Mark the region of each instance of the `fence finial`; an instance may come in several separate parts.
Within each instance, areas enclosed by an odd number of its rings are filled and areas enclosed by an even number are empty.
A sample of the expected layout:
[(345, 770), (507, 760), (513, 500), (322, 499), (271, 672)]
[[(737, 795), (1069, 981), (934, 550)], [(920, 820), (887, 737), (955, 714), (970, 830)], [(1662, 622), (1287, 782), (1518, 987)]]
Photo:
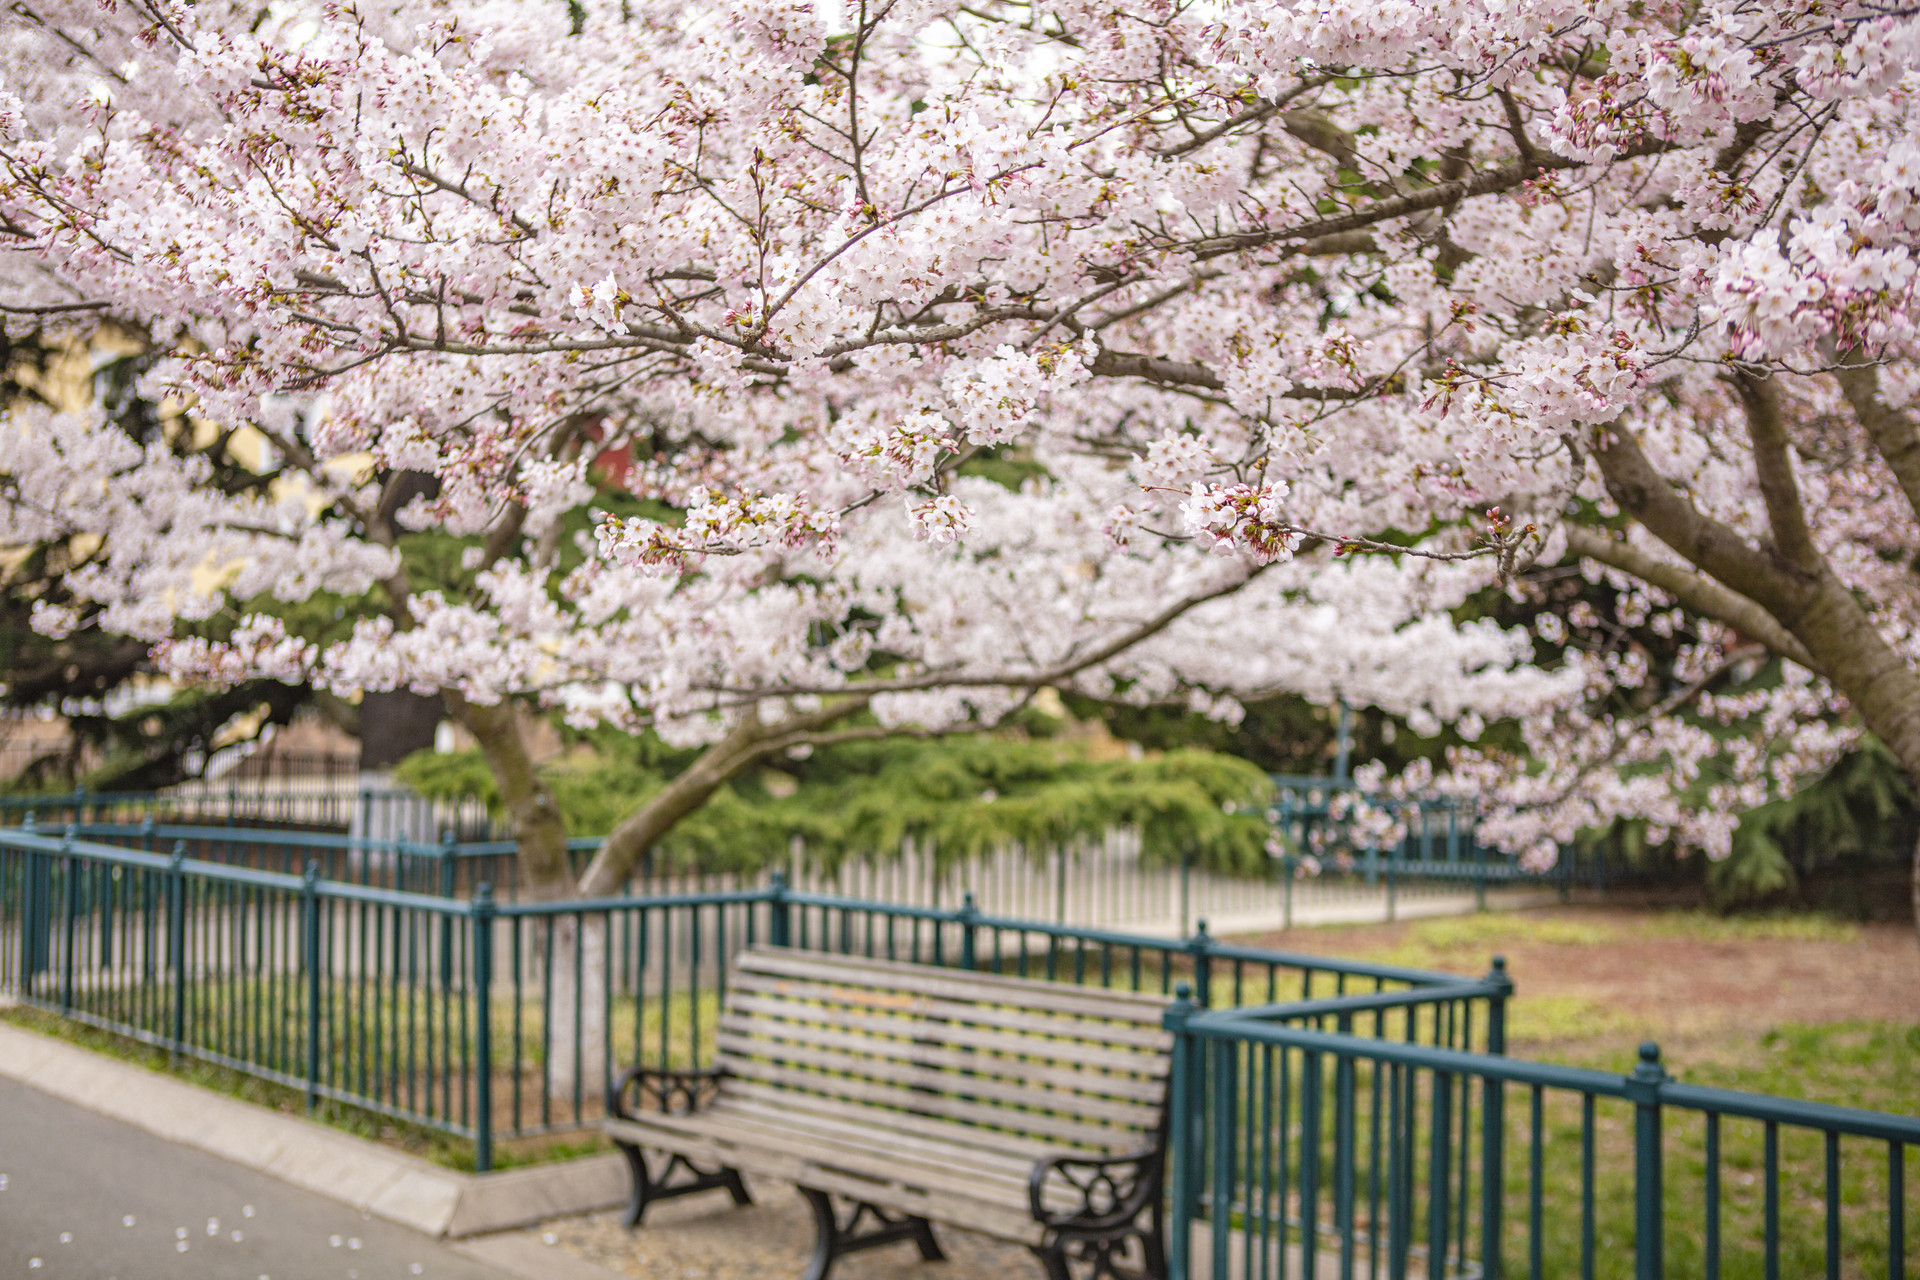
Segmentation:
[(1508, 970), (1507, 958), (1503, 955), (1496, 955), (1491, 958), (1491, 966), (1485, 980), (1489, 983), (1501, 987), (1505, 994), (1511, 995), (1514, 985)]

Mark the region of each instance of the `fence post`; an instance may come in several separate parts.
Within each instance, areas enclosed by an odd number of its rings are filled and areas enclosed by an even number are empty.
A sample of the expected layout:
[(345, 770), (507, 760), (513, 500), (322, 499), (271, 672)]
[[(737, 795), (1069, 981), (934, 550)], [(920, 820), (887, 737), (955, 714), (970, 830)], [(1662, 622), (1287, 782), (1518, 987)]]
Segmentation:
[(170, 1049), (176, 1054), (185, 1049), (185, 1001), (187, 986), (187, 966), (185, 930), (185, 841), (176, 840), (169, 861), (167, 904), (168, 963), (173, 985), (173, 993), (170, 1023)]
[(1168, 1092), (1168, 1151), (1172, 1163), (1171, 1200), (1171, 1222), (1167, 1240), (1169, 1280), (1190, 1280), (1191, 1226), (1199, 1194), (1195, 1178), (1199, 1134), (1193, 1104), (1195, 1093), (1194, 1067), (1196, 1043), (1187, 1025), (1194, 1012), (1191, 986), (1183, 981), (1175, 985), (1173, 1002), (1163, 1015), (1163, 1025), (1172, 1035), (1171, 1058)]
[(316, 861), (309, 859), (302, 880), (302, 961), (306, 977), (307, 1013), (305, 1068), (305, 1105), (309, 1115), (316, 1110), (320, 1057), (321, 950), (319, 932), (318, 891), (319, 868)]
[(1635, 1105), (1635, 1280), (1663, 1280), (1663, 1205), (1660, 1089), (1669, 1077), (1660, 1062), (1658, 1045), (1650, 1040), (1640, 1045), (1638, 1065), (1627, 1079), (1627, 1095)]
[[(451, 831), (444, 833), (439, 850), (439, 884), (441, 897), (450, 899), (454, 897), (455, 851)], [(440, 956), (441, 980), (443, 989), (451, 987), (453, 968), (453, 945), (451, 917), (442, 917)], [(403, 865), (400, 840), (396, 836), (394, 848), (396, 880), (400, 875), (400, 870)]]
[(142, 850), (150, 853), (153, 849), (156, 832), (156, 824), (150, 811), (145, 817), (142, 824), (141, 845)]
[[(26, 878), (21, 941), (22, 963), (22, 992), (32, 996), (35, 981), (47, 968), (50, 958), (51, 902), (51, 854), (30, 849), (26, 852)], [(33, 834), (33, 814), (29, 811), (25, 830)]]
[(1208, 925), (1205, 919), (1196, 921), (1195, 932), (1185, 945), (1192, 959), (1193, 971), (1193, 996), (1195, 1004), (1201, 1008), (1210, 1008), (1211, 953), (1214, 944), (1208, 933)]
[(492, 1149), (492, 1099), (491, 986), (493, 961), (492, 929), (496, 911), (491, 882), (482, 882), (477, 887), (470, 909), (476, 1006), (477, 1037), (475, 1051), (476, 1083), (475, 1163), (477, 1172), (486, 1173), (491, 1169)]
[(1504, 1055), (1506, 1048), (1506, 1032), (1507, 1002), (1514, 992), (1514, 984), (1508, 971), (1504, 954), (1491, 957), (1490, 969), (1483, 981), (1495, 989), (1488, 996), (1489, 1005), (1487, 1039), (1487, 1053), (1497, 1055)]
[[(1210, 1125), (1203, 1123), (1201, 1129), (1211, 1128), (1211, 1169), (1207, 1174), (1206, 1214), (1212, 1255), (1210, 1273), (1215, 1280), (1230, 1276), (1234, 1192), (1238, 1173), (1235, 1157), (1239, 1138), (1237, 1108), (1237, 1058), (1235, 1042), (1227, 1038), (1210, 1041), (1205, 1084), (1211, 1097)], [(1309, 1264), (1304, 1274), (1315, 1274)], [(1203, 1121), (1209, 1119), (1198, 1105)]]
[(960, 968), (970, 971), (977, 968), (977, 929), (976, 918), (979, 914), (973, 890), (966, 890), (963, 896), (963, 903), (956, 915), (961, 926), (960, 943)]
[[(1490, 1076), (1482, 1077), (1482, 1196), (1481, 1213), (1482, 1275), (1485, 1280), (1500, 1280), (1504, 1198), (1504, 1083)], [(1488, 1001), (1487, 1053), (1504, 1056), (1506, 1045), (1506, 1003), (1514, 988), (1503, 956), (1495, 955), (1485, 981), (1493, 988)]]
[(775, 870), (770, 877), (769, 896), (770, 915), (769, 920), (769, 941), (772, 946), (786, 947), (791, 945), (791, 921), (787, 877), (783, 871)]
[(71, 1011), (73, 1000), (74, 960), (77, 920), (79, 912), (79, 876), (75, 868), (72, 850), (75, 837), (75, 824), (69, 823), (62, 838), (61, 855), (65, 877), (63, 900), (62, 941), (62, 961), (60, 985), (60, 1006), (63, 1012)]

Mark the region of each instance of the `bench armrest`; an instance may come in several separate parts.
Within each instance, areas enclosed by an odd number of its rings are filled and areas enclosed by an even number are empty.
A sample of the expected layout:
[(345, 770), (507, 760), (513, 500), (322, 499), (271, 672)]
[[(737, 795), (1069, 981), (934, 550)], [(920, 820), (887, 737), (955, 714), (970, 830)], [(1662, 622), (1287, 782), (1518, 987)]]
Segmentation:
[[(710, 1101), (726, 1071), (719, 1067), (696, 1070), (678, 1070), (637, 1067), (625, 1071), (616, 1084), (609, 1099), (609, 1109), (615, 1117), (632, 1119), (646, 1099), (652, 1099), (657, 1111), (669, 1114), (691, 1114)], [(630, 1106), (627, 1100), (630, 1092), (636, 1105)]]
[[(1158, 1146), (1108, 1158), (1066, 1153), (1038, 1161), (1029, 1178), (1029, 1199), (1033, 1217), (1042, 1227), (1102, 1231), (1124, 1227), (1160, 1197), (1165, 1148)], [(1068, 1188), (1081, 1202), (1071, 1210), (1049, 1211), (1045, 1194), (1050, 1186)]]

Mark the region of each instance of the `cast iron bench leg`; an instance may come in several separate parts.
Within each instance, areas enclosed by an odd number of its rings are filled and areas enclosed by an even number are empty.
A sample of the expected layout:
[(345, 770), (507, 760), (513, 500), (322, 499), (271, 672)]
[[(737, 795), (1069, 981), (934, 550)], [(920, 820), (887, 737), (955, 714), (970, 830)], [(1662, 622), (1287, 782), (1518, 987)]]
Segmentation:
[[(836, 1260), (846, 1254), (900, 1241), (913, 1240), (925, 1261), (941, 1261), (946, 1258), (934, 1235), (930, 1221), (922, 1216), (894, 1214), (865, 1202), (856, 1202), (850, 1215), (842, 1222), (834, 1207), (830, 1193), (807, 1187), (798, 1187), (811, 1207), (816, 1225), (816, 1246), (802, 1280), (826, 1280)], [(860, 1230), (862, 1221), (870, 1217), (875, 1225), (864, 1231)]]
[[(679, 1154), (670, 1155), (665, 1167), (656, 1179), (650, 1170), (644, 1151), (630, 1144), (620, 1142), (619, 1147), (627, 1159), (632, 1175), (632, 1192), (627, 1215), (627, 1226), (638, 1227), (648, 1206), (654, 1202), (714, 1189), (726, 1189), (737, 1206), (751, 1205), (752, 1201), (738, 1171), (727, 1167), (705, 1172)], [(673, 1180), (676, 1172), (684, 1173), (686, 1179), (677, 1182)]]

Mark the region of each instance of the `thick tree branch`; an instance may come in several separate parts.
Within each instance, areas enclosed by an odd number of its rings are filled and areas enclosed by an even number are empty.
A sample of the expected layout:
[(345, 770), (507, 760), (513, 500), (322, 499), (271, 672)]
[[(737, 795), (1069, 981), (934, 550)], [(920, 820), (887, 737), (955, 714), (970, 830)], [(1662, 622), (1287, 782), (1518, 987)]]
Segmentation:
[(1812, 671), (1820, 670), (1799, 640), (1789, 633), (1760, 605), (1687, 568), (1657, 558), (1633, 546), (1587, 527), (1570, 525), (1564, 528), (1569, 552), (1623, 571), (1669, 594), (1689, 610), (1732, 627), (1742, 635)]
[(1777, 380), (1740, 371), (1732, 379), (1745, 413), (1759, 487), (1766, 510), (1774, 550), (1793, 568), (1805, 574), (1817, 573), (1825, 564), (1812, 539), (1794, 471)]
[(705, 749), (690, 767), (670, 781), (611, 831), (581, 877), (579, 891), (582, 897), (593, 898), (613, 895), (642, 856), (680, 821), (703, 805), (721, 786), (757, 761), (805, 742), (811, 736), (867, 708), (870, 698), (858, 693), (809, 712), (793, 714), (773, 725), (760, 720), (757, 704), (749, 707), (728, 733)]
[(1841, 358), (1835, 377), (1856, 418), (1895, 477), (1916, 516), (1920, 516), (1920, 433), (1909, 415), (1887, 405), (1880, 393), (1879, 369), (1856, 350)]
[(1803, 584), (1797, 583), (1774, 558), (1751, 546), (1736, 530), (1696, 509), (1652, 464), (1629, 429), (1617, 421), (1599, 430), (1593, 452), (1611, 498), (1629, 515), (1695, 567), (1733, 591), (1760, 604), (1788, 630), (1793, 631), (1793, 616), (1804, 603)]
[(1240, 591), (1272, 566), (1262, 565), (1251, 569), (1244, 578), (1183, 598), (1139, 624), (1088, 651), (1031, 672), (974, 674), (957, 671), (941, 671), (913, 677), (870, 680), (844, 686), (785, 686), (775, 689), (716, 687), (709, 691), (736, 697), (735, 706), (770, 697), (810, 695), (839, 696), (857, 695), (867, 698), (884, 693), (921, 691), (936, 688), (1004, 688), (1037, 689), (1061, 684), (1158, 634), (1198, 605)]
[(506, 700), (491, 704), (473, 702), (454, 689), (442, 692), (449, 711), (474, 734), (500, 791), (501, 799), (515, 831), (524, 891), (536, 901), (567, 897), (574, 889), (567, 859), (566, 834), (555, 799), (540, 777), (521, 732), (515, 703)]
[[(1547, 154), (1494, 167), (1419, 190), (1374, 201), (1353, 212), (1299, 223), (1289, 228), (1246, 232), (1191, 242), (1184, 246), (1198, 261), (1290, 241), (1302, 241), (1369, 228), (1390, 220), (1449, 206), (1466, 199), (1511, 190), (1547, 171), (1577, 169), (1585, 163)], [(1669, 150), (1670, 144), (1657, 140), (1646, 140), (1622, 150), (1620, 159), (1630, 159)]]

